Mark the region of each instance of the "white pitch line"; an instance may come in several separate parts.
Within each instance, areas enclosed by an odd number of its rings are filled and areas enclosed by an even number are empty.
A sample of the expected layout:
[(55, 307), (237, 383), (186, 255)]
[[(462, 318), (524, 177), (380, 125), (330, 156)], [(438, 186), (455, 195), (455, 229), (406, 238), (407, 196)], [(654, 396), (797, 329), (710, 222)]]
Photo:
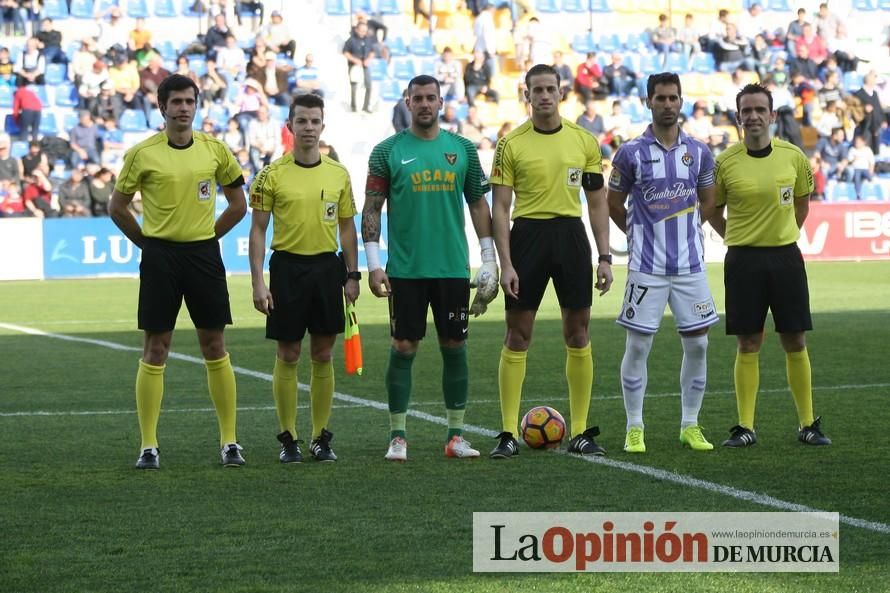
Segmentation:
[[(740, 489), (653, 467), (601, 457), (584, 457), (558, 452), (583, 461), (635, 473), (682, 486), (710, 491), (726, 496), (785, 511), (813, 513), (824, 513), (829, 512), (804, 505), (786, 501), (765, 494)], [(32, 335), (74, 342), (86, 343), (122, 351), (138, 351), (142, 349), (112, 342), (50, 333), (37, 329), (0, 322), (0, 327)], [(862, 519), (841, 514), (838, 519), (844, 524), (884, 534), (890, 534), (890, 525), (884, 523)], [(389, 410), (387, 403), (360, 398), (352, 395), (335, 392), (335, 398), (348, 403), (383, 411)], [(409, 410), (407, 415), (447, 427), (447, 419), (417, 410)], [(487, 428), (466, 423), (463, 431), (487, 437), (496, 437), (498, 432)], [(236, 373), (271, 381), (272, 375), (239, 367), (233, 367)], [(203, 364), (203, 360), (197, 357), (170, 352), (170, 358)], [(300, 384), (301, 389), (308, 388), (304, 384)]]

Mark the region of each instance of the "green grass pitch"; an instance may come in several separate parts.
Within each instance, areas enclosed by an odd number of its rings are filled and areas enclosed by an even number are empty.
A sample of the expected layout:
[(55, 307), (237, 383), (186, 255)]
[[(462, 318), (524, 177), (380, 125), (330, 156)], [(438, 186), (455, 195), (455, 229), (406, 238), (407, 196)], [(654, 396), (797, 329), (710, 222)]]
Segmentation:
[[(796, 418), (777, 337), (770, 332), (761, 357), (761, 393), (757, 411), (759, 444), (752, 449), (696, 453), (680, 448), (678, 378), (681, 350), (671, 317), (666, 317), (651, 354), (646, 412), (648, 454), (634, 457), (623, 453), (624, 417), (618, 374), (625, 334), (613, 321), (623, 292), (625, 268), (617, 267), (615, 288), (594, 304), (591, 335), (597, 371), (589, 423), (600, 425), (607, 463), (589, 463), (563, 455), (526, 450), (508, 462), (447, 460), (442, 453), (445, 429), (432, 418), (409, 417), (409, 463), (388, 465), (383, 459), (389, 432), (383, 374), (389, 348), (385, 303), (372, 297), (365, 284), (358, 304), (365, 358), (364, 377), (344, 376), (341, 345), (336, 350), (337, 399), (331, 423), (339, 463), (280, 466), (270, 380), (275, 345), (263, 338), (262, 317), (252, 310), (249, 277), (230, 278), (235, 325), (227, 331), (228, 346), (239, 373), (239, 435), (249, 465), (239, 470), (223, 470), (218, 463), (216, 424), (202, 367), (187, 359), (170, 359), (160, 428), (162, 471), (134, 471), (139, 442), (132, 387), (142, 340), (135, 328), (136, 279), (114, 279), (0, 283), (0, 529), (0, 589), (3, 593), (174, 592), (567, 592), (730, 592), (890, 591), (890, 504), (887, 497), (890, 366), (887, 362), (890, 262), (809, 264), (815, 330), (808, 337), (814, 377), (815, 407), (834, 446), (810, 449), (796, 442)], [(472, 511), (774, 511), (779, 509), (731, 495), (730, 488), (842, 515), (840, 574), (473, 574), (472, 569)], [(504, 327), (500, 299), (485, 316), (472, 320), (469, 343), (471, 379), (467, 422), (486, 431), (499, 429), (497, 367)], [(555, 299), (549, 294), (539, 316), (528, 361), (523, 409), (545, 402), (567, 415), (563, 346)], [(720, 323), (711, 331), (708, 388), (700, 420), (708, 437), (718, 443), (737, 420), (731, 379), (735, 345)], [(441, 419), (440, 359), (434, 339), (424, 341), (415, 364), (413, 409)], [(172, 342), (175, 353), (200, 356), (186, 313)], [(722, 309), (722, 267), (713, 265), (709, 272), (718, 307)], [(301, 390), (299, 424), (303, 439), (309, 431), (308, 394)], [(466, 435), (485, 456), (495, 442), (479, 431)], [(717, 492), (693, 486), (690, 477), (724, 487)], [(645, 474), (615, 461), (672, 473)], [(308, 382), (309, 362), (301, 361), (299, 381)]]

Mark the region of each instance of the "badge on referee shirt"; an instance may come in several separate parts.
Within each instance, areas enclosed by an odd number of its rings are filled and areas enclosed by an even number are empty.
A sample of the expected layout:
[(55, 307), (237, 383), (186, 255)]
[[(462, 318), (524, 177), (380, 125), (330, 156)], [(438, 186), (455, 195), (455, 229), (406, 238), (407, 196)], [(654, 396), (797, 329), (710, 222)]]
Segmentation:
[(793, 186), (783, 186), (779, 188), (779, 192), (780, 204), (785, 205), (791, 204), (793, 201)]
[(325, 202), (324, 207), (324, 213), (323, 217), (325, 221), (333, 221), (337, 220), (337, 216), (338, 204), (335, 202)]
[(205, 201), (211, 199), (211, 180), (203, 180), (198, 182), (198, 190), (197, 197), (199, 201)]
[(578, 168), (569, 168), (567, 171), (567, 185), (574, 187), (580, 187), (582, 178), (582, 169)]

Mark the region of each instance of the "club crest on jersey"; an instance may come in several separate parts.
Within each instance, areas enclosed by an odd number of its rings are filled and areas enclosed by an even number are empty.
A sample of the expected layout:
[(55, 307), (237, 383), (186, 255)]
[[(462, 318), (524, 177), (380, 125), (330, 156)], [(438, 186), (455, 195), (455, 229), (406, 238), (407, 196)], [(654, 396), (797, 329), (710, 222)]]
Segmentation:
[(635, 311), (632, 307), (628, 307), (625, 312), (625, 317), (628, 319), (633, 319), (635, 316)]
[(574, 187), (580, 187), (582, 179), (582, 169), (578, 168), (569, 168), (567, 171), (567, 185)]
[(617, 168), (613, 167), (610, 176), (609, 180), (609, 184), (615, 187), (620, 186), (621, 182), (621, 175)]
[(785, 205), (791, 204), (793, 201), (793, 186), (783, 186), (779, 188), (779, 192), (780, 204)]
[(337, 220), (337, 208), (338, 204), (335, 202), (324, 202), (324, 215), (323, 217), (325, 221), (333, 221)]
[(456, 162), (457, 158), (457, 154), (455, 153), (444, 153), (444, 155), (447, 161), (450, 165), (454, 165)]
[(693, 162), (693, 158), (691, 154), (687, 152), (681, 157), (681, 161), (683, 165), (689, 167), (691, 166)]
[(198, 186), (197, 197), (199, 201), (205, 201), (210, 199), (212, 194), (211, 189), (211, 180), (203, 180), (198, 182)]

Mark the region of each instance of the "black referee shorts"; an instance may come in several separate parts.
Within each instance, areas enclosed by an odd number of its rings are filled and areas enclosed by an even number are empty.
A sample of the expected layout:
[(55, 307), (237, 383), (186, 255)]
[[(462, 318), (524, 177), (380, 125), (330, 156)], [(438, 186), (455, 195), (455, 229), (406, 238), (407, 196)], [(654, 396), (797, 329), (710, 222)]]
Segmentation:
[(316, 335), (333, 335), (345, 332), (345, 323), (343, 290), (347, 270), (342, 260), (333, 252), (314, 255), (301, 255), (276, 250), (270, 257), (270, 288), (274, 306), (266, 320), (266, 338), (286, 342), (297, 342), (302, 340), (306, 332)]
[(419, 341), (425, 337), (428, 311), (431, 307), (437, 334), (440, 338), (461, 341), (466, 340), (468, 334), (469, 302), (469, 279), (461, 278), (407, 279), (390, 277), (392, 292), (389, 298), (391, 336), (398, 340)]
[(512, 262), (519, 278), (519, 299), (505, 297), (505, 309), (538, 310), (549, 280), (552, 279), (560, 307), (574, 310), (589, 308), (592, 302), (593, 270), (590, 245), (582, 220), (578, 218), (561, 217), (550, 219), (518, 218), (514, 220), (510, 236), (510, 246)]
[(201, 329), (217, 329), (232, 323), (229, 298), (224, 267), (218, 242), (214, 239), (195, 242), (174, 242), (146, 237), (142, 250), (140, 266), (140, 285), (138, 311), (138, 329), (156, 332), (173, 331), (183, 298), (195, 327)]
[(726, 330), (728, 335), (747, 335), (759, 333), (764, 329), (767, 310), (772, 312), (776, 333), (796, 333), (812, 329), (807, 276), (802, 256), (796, 243), (778, 247), (729, 247), (725, 258), (724, 275), (726, 306)]

